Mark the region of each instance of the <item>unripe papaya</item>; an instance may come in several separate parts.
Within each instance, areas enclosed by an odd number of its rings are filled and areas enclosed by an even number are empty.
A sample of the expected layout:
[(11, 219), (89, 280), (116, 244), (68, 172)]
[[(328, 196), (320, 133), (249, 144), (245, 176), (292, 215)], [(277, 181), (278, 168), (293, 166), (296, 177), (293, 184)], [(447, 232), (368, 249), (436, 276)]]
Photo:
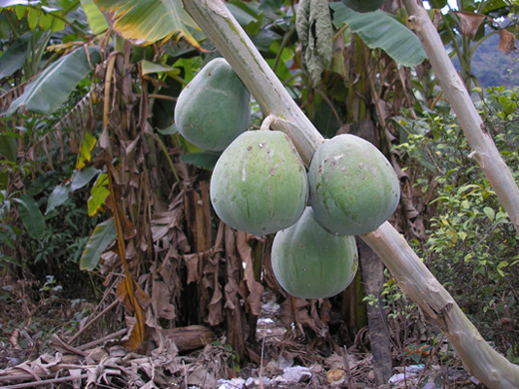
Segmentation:
[(299, 220), (289, 228), (278, 232), (274, 238), (271, 255), (271, 261), (274, 274), (281, 286), (291, 295), (301, 298), (324, 298), (333, 296), (344, 290), (354, 279), (358, 266), (358, 258), (357, 249), (354, 237), (331, 234), (322, 228), (316, 221), (311, 207), (307, 207)]
[(174, 117), (176, 126), (181, 135), (196, 146), (206, 150), (220, 151), (225, 149), (237, 136), (247, 130), (250, 120), (250, 93), (224, 58), (216, 58), (208, 63), (191, 81), (181, 92), (176, 103)]
[(360, 13), (372, 12), (377, 10), (382, 7), (386, 0), (341, 0), (344, 4), (353, 10)]
[(308, 186), (306, 171), (301, 160), (288, 136), (278, 131), (258, 130), (260, 131), (248, 131), (242, 134), (227, 147), (218, 160), (213, 171), (210, 184), (210, 198), (216, 213), (222, 221), (233, 228), (259, 236), (268, 234), (290, 226), (298, 220), (306, 205)]
[(381, 152), (369, 142), (350, 134), (342, 134), (324, 142), (317, 150), (312, 158), (309, 170), (310, 201), (317, 221), (324, 228), (333, 233), (345, 235), (358, 235), (373, 231), (391, 216), (398, 204), (400, 196), (400, 190), (399, 181), (394, 170), (389, 162)]

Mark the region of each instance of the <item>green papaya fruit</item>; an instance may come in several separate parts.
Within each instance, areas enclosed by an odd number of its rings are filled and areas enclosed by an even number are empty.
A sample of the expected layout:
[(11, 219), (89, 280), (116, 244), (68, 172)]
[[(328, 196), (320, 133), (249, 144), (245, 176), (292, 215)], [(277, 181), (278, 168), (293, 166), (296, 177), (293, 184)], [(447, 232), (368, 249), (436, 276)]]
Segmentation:
[(227, 147), (218, 160), (213, 171), (210, 184), (210, 198), (216, 213), (223, 222), (236, 229), (260, 236), (275, 232), (294, 224), (300, 217), (305, 207), (308, 194), (308, 183), (305, 168), (290, 139), (283, 132), (259, 130), (244, 132)]
[(323, 229), (316, 221), (311, 207), (307, 207), (301, 217), (294, 225), (277, 233), (274, 239), (271, 254), (271, 261), (274, 274), (281, 286), (291, 295), (300, 298), (324, 298), (333, 296), (344, 290), (354, 279), (358, 266), (358, 254), (354, 237), (332, 234)]
[(341, 0), (345, 5), (355, 11), (361, 13), (373, 12), (381, 8), (383, 4), (384, 4), (386, 0)]
[(250, 93), (224, 58), (216, 58), (208, 63), (191, 81), (182, 91), (179, 96), (175, 108), (174, 117), (176, 126), (181, 135), (196, 146), (206, 150), (219, 151), (223, 150), (239, 135), (247, 130), (250, 120)]
[(390, 163), (380, 151), (369, 142), (350, 134), (342, 134), (324, 142), (317, 150), (312, 158), (308, 174), (310, 191), (310, 200), (316, 219), (321, 226), (331, 232), (344, 235), (358, 235), (373, 231), (391, 216), (398, 204), (400, 196), (400, 187), (398, 178)]

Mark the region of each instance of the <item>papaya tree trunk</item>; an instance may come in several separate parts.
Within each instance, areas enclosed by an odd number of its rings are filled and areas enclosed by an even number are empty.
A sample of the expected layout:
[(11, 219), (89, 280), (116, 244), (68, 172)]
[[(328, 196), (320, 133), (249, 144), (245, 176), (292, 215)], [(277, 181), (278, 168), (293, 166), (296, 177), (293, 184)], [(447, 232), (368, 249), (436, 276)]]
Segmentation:
[(378, 386), (386, 384), (391, 376), (392, 370), (392, 361), (390, 335), (385, 310), (383, 306), (382, 295), (384, 288), (384, 266), (382, 262), (371, 248), (363, 240), (358, 240), (357, 244), (359, 252), (360, 266), (362, 273), (365, 291), (366, 296), (371, 295), (375, 297), (376, 304), (367, 304), (366, 310), (367, 310), (368, 325), (370, 336), (371, 349), (373, 357), (373, 365), (375, 381)]
[[(433, 323), (444, 332), (461, 359), (467, 371), (492, 388), (506, 388), (519, 387), (519, 366), (514, 365), (490, 347), (456, 304), (454, 300), (429, 271), (405, 240), (387, 221), (377, 230), (361, 237), (378, 255), (391, 272), (395, 280), (407, 296), (416, 303)], [(275, 129), (286, 132), (292, 139), (304, 162), (308, 165), (314, 152), (324, 140), (319, 133), (290, 96), (282, 84), (255, 47), (253, 43), (220, 0), (183, 0), (184, 6), (204, 33), (208, 36), (221, 54), (225, 57), (259, 104), (265, 116), (271, 114), (281, 118), (271, 126)], [(416, 0), (406, 0), (406, 4)]]
[(422, 43), (432, 67), (444, 93), (455, 112), (469, 144), (473, 151), (472, 156), (476, 158), (485, 175), (508, 214), (517, 232), (519, 232), (519, 189), (508, 167), (502, 158), (474, 105), (464, 84), (453, 65), (444, 47), (440, 37), (427, 12), (416, 0), (403, 0), (410, 16), (409, 20), (414, 30)]

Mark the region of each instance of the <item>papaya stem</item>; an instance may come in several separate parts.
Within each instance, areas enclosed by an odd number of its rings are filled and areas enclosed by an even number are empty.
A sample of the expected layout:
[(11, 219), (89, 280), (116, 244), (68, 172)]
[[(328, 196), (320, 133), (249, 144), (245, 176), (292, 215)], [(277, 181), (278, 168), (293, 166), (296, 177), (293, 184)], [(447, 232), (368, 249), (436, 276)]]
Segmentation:
[(260, 130), (266, 131), (270, 130), (271, 125), (278, 121), (279, 119), (279, 118), (272, 114), (271, 114), (264, 118), (264, 119), (260, 127)]

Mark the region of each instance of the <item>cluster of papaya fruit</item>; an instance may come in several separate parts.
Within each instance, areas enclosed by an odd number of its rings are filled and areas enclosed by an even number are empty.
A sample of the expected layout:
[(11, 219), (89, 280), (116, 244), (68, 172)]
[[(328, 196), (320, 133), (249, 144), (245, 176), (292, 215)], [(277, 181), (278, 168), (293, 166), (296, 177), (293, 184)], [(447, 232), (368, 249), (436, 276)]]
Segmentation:
[(293, 296), (305, 298), (321, 298), (333, 296), (345, 289), (354, 278), (359, 263), (354, 236), (376, 230), (395, 211), (400, 195), (399, 181), (392, 167), (382, 153), (370, 143), (356, 136), (344, 134), (325, 141), (316, 151), (307, 171), (289, 137), (284, 132), (261, 129), (247, 132), (250, 120), (250, 93), (226, 61), (219, 57), (209, 62), (180, 94), (175, 109), (175, 120), (178, 130), (187, 140), (204, 149), (223, 151), (213, 170), (210, 186), (210, 198), (215, 211), (222, 221), (233, 228), (258, 236), (275, 233), (271, 257), (274, 274), (283, 288)]

